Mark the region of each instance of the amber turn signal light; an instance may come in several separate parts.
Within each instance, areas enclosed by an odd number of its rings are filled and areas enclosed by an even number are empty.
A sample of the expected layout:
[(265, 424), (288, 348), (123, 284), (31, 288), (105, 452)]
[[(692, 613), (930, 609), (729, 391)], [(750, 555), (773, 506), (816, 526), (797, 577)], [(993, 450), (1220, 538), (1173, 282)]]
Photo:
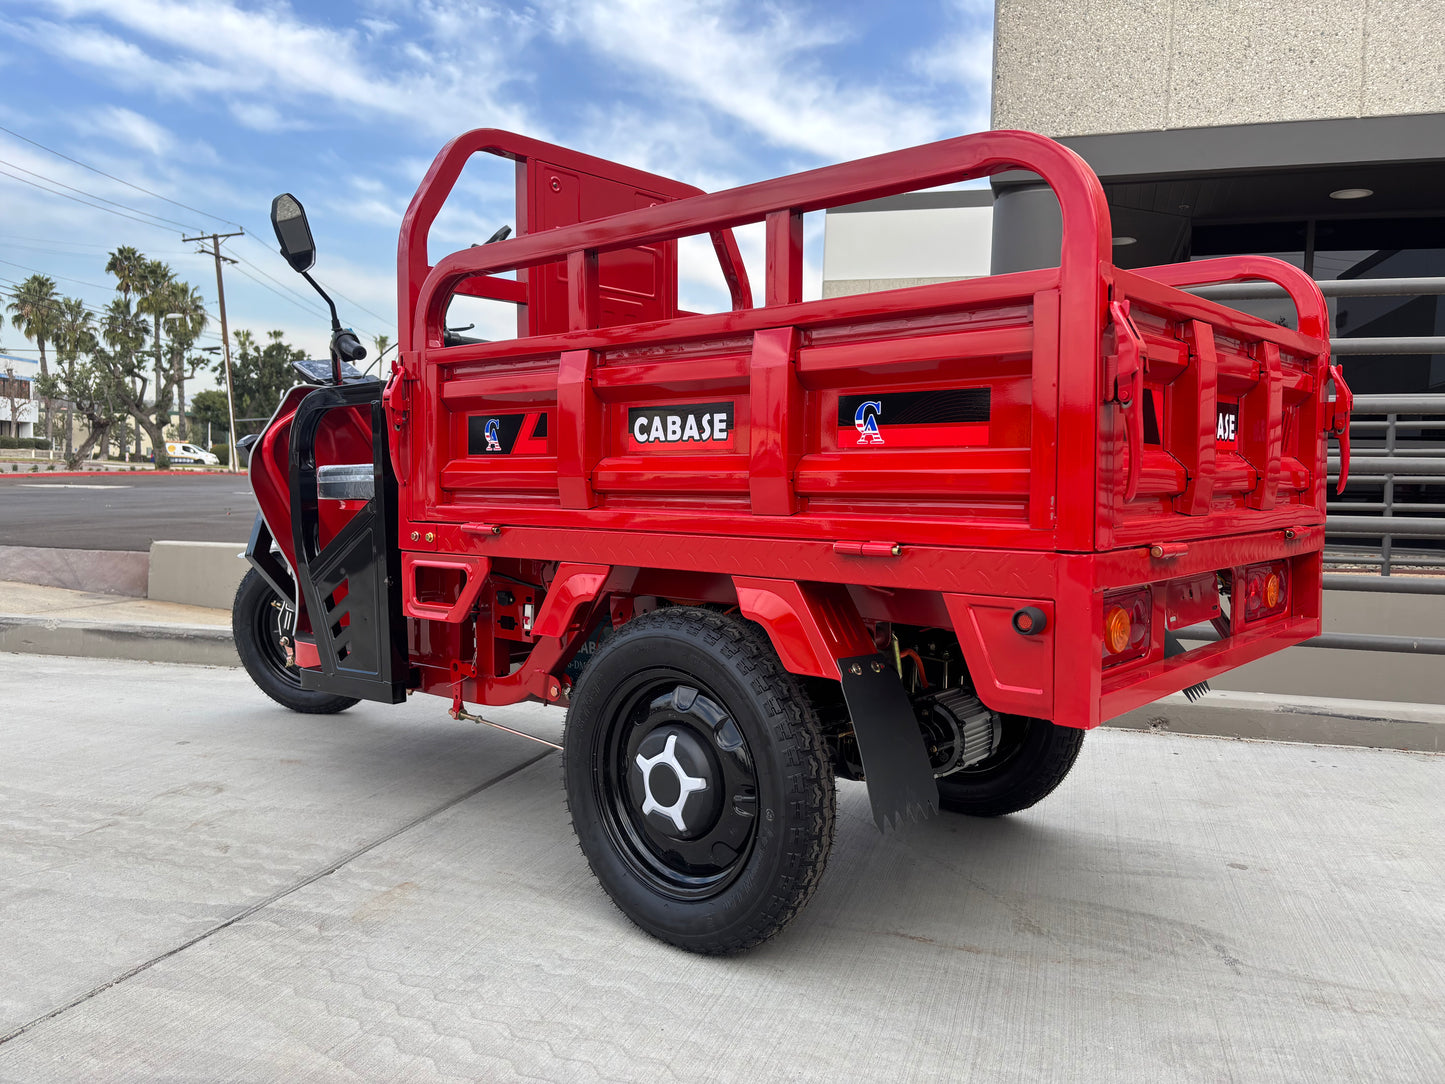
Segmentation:
[(1271, 571), (1265, 581), (1263, 598), (1266, 609), (1273, 610), (1278, 606), (1282, 596), (1282, 579), (1277, 571)]
[(1250, 566), (1244, 569), (1243, 586), (1244, 618), (1251, 622), (1273, 617), (1283, 612), (1288, 605), (1289, 597), (1288, 564), (1282, 560)]
[(1128, 612), (1120, 606), (1114, 606), (1106, 613), (1104, 638), (1106, 650), (1113, 655), (1119, 655), (1129, 648), (1132, 636), (1132, 623)]

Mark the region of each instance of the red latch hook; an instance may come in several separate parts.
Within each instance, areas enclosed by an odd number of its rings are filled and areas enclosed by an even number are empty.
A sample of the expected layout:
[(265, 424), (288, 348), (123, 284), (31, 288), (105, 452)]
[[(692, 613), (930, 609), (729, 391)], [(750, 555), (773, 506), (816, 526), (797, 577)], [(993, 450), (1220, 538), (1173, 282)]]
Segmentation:
[(1335, 386), (1335, 398), (1329, 403), (1327, 431), (1336, 436), (1340, 447), (1341, 461), (1336, 493), (1341, 495), (1348, 481), (1351, 454), (1349, 430), (1353, 401), (1353, 395), (1346, 382), (1340, 365), (1331, 364), (1329, 371)]
[(1128, 301), (1112, 300), (1109, 305), (1115, 342), (1112, 360), (1114, 384), (1106, 393), (1123, 407), (1128, 453), (1125, 500), (1132, 501), (1137, 495), (1143, 454), (1144, 344), (1130, 317), (1130, 305)]

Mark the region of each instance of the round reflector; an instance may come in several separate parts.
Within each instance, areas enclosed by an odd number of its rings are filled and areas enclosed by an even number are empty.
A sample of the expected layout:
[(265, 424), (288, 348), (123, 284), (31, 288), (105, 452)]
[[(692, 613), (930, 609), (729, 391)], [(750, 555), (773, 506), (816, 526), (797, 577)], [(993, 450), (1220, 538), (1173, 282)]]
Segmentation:
[(1263, 593), (1263, 600), (1266, 608), (1271, 609), (1275, 608), (1281, 600), (1283, 589), (1282, 579), (1278, 571), (1271, 571), (1265, 581)]
[(1130, 616), (1124, 608), (1115, 605), (1106, 613), (1104, 625), (1104, 639), (1106, 650), (1111, 654), (1117, 655), (1125, 651), (1130, 643), (1132, 630)]

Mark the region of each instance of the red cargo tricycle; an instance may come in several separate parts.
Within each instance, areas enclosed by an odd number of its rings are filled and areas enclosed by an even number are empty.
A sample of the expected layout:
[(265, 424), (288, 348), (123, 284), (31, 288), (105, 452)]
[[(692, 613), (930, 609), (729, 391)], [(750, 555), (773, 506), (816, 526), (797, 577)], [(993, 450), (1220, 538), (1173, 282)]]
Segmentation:
[[(1325, 302), (1305, 273), (1274, 259), (1246, 257), (1128, 271), (1113, 266), (1109, 212), (1097, 177), (1072, 151), (1030, 132), (987, 132), (714, 193), (506, 132), (478, 129), (453, 140), (437, 157), (405, 215), (398, 248), (399, 356), (384, 383), (350, 367), (364, 352), (333, 312), (332, 359), (290, 391), (252, 449), (249, 473), (260, 508), (235, 609), (237, 649), (260, 689), (294, 711), (337, 712), (363, 699), (397, 704), (416, 691), (447, 697), (455, 717), (486, 721), (466, 707), (530, 701), (565, 706), (564, 781), (574, 829), (601, 887), (644, 930), (689, 950), (728, 954), (763, 942), (794, 917), (816, 887), (833, 838), (835, 777), (864, 780), (878, 825), (937, 809), (987, 817), (1021, 811), (1052, 792), (1072, 766), (1087, 728), (1320, 632), (1327, 433), (1346, 444), (1349, 392), (1329, 364)], [(804, 302), (803, 213), (1010, 170), (1030, 170), (1052, 186), (1062, 210), (1062, 248), (1055, 268)], [(429, 231), (467, 161), (476, 153), (515, 161), (517, 235), (428, 260)], [(1298, 310), (1297, 331), (1192, 296), (1181, 287), (1250, 278), (1282, 285)], [(708, 237), (730, 295), (729, 311), (695, 314), (678, 308), (679, 240)], [(460, 296), (515, 307), (515, 337), (483, 342), (447, 328), (448, 307)], [(300, 202), (283, 194), (272, 207), (283, 255), (304, 275), (315, 250)], [(755, 298), (732, 230), (765, 223), (766, 280)], [(1177, 633), (1212, 624), (1214, 639), (1186, 650)]]

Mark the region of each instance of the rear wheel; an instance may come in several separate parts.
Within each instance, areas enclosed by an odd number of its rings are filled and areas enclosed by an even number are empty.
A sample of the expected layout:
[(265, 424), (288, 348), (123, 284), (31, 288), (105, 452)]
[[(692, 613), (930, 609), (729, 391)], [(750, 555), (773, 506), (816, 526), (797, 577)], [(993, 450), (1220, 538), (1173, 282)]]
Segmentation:
[(232, 625), (234, 642), (242, 664), (255, 683), (267, 696), (293, 711), (312, 714), (327, 714), (339, 712), (357, 703), (358, 699), (302, 688), (298, 669), (288, 660), (283, 640), (289, 626), (286, 600), (276, 594), (255, 569), (250, 569), (242, 579), (233, 604)]
[(1017, 812), (1032, 806), (1052, 792), (1062, 781), (1074, 764), (1081, 747), (1085, 732), (1081, 729), (1056, 725), (1047, 720), (1005, 714), (1001, 719), (1002, 733), (998, 749), (980, 763), (938, 779), (941, 808), (952, 812), (989, 817)]
[(580, 677), (572, 695), (564, 741), (564, 776), (574, 829), (594, 875), (619, 909), (648, 933), (690, 951), (725, 955), (748, 949), (772, 937), (800, 911), (818, 884), (832, 842), (835, 798), (832, 775), (813, 709), (796, 678), (783, 669), (762, 630), (738, 618), (685, 606), (654, 611), (630, 622), (603, 644)]

